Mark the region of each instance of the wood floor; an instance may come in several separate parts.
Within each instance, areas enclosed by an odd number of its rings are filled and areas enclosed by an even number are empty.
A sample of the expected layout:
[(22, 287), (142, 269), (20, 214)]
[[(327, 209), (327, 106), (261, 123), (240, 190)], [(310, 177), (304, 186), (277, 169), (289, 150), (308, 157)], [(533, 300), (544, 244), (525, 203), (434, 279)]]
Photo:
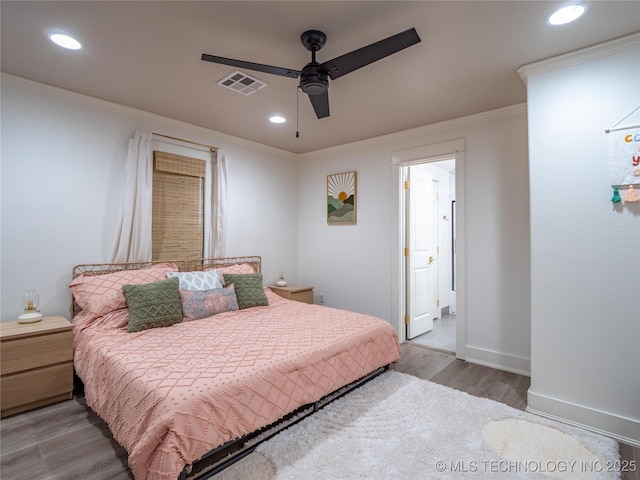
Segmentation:
[[(0, 475), (3, 480), (133, 480), (127, 465), (127, 453), (113, 439), (106, 425), (84, 404), (84, 398), (80, 397), (72, 400), (4, 419), (0, 423), (1, 448)], [(525, 409), (530, 378), (464, 362), (456, 359), (452, 355), (416, 345), (402, 344), (402, 358), (393, 369), (479, 396), (493, 399), (519, 409)], [(621, 444), (620, 450), (621, 460), (634, 461), (637, 468), (640, 468), (640, 449)], [(640, 480), (640, 472), (623, 472), (621, 480)]]

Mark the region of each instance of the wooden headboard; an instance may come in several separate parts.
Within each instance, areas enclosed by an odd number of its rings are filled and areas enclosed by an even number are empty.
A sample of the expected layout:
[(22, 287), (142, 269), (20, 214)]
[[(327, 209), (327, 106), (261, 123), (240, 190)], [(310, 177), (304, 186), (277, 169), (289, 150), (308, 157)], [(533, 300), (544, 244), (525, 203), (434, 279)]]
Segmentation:
[[(172, 263), (176, 265), (180, 271), (202, 271), (206, 268), (216, 268), (240, 264), (248, 264), (252, 266), (257, 273), (261, 272), (261, 256), (245, 256), (243, 257), (229, 257), (206, 259), (153, 261), (145, 262), (117, 263), (91, 264), (82, 264), (74, 266), (72, 272), (72, 277), (74, 279), (80, 275), (102, 275), (127, 270), (135, 270), (144, 268), (155, 264), (168, 263)], [(72, 318), (81, 311), (81, 307), (76, 303), (72, 294), (72, 299), (71, 310)]]

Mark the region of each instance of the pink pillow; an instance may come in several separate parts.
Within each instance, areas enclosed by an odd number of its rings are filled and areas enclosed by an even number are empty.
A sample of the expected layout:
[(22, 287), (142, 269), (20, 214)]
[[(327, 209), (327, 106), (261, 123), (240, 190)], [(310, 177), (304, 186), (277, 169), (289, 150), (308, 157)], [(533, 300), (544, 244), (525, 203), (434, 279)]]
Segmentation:
[(181, 289), (179, 290), (182, 306), (183, 315), (186, 321), (208, 317), (229, 311), (234, 311), (239, 309), (234, 285), (233, 284), (226, 288), (221, 288), (206, 290), (189, 290)]
[(237, 264), (220, 267), (215, 267), (205, 268), (205, 271), (212, 270), (217, 270), (221, 274), (252, 274), (257, 272), (255, 270), (250, 264), (244, 263), (242, 264)]
[(116, 310), (126, 308), (127, 304), (121, 287), (126, 284), (139, 284), (150, 283), (166, 279), (166, 273), (178, 271), (177, 265), (168, 263), (162, 263), (136, 270), (124, 270), (112, 273), (98, 275), (82, 274), (74, 279), (69, 286), (78, 305), (84, 310), (100, 316)]

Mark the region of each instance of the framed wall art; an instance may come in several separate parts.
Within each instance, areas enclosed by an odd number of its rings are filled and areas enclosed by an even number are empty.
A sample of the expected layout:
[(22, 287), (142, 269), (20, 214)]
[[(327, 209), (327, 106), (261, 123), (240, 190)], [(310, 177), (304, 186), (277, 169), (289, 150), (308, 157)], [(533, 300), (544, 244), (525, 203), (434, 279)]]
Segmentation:
[(328, 225), (356, 225), (356, 200), (357, 196), (356, 187), (356, 171), (327, 175), (327, 221)]

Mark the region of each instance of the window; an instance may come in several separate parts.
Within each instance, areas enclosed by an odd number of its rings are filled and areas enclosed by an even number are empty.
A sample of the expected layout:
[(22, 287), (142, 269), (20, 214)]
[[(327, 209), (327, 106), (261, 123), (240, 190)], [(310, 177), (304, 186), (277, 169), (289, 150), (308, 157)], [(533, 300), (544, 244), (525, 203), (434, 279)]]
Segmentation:
[(205, 188), (204, 184), (206, 165), (206, 161), (154, 150), (152, 224), (152, 261), (158, 261), (202, 258), (204, 245), (204, 200)]

